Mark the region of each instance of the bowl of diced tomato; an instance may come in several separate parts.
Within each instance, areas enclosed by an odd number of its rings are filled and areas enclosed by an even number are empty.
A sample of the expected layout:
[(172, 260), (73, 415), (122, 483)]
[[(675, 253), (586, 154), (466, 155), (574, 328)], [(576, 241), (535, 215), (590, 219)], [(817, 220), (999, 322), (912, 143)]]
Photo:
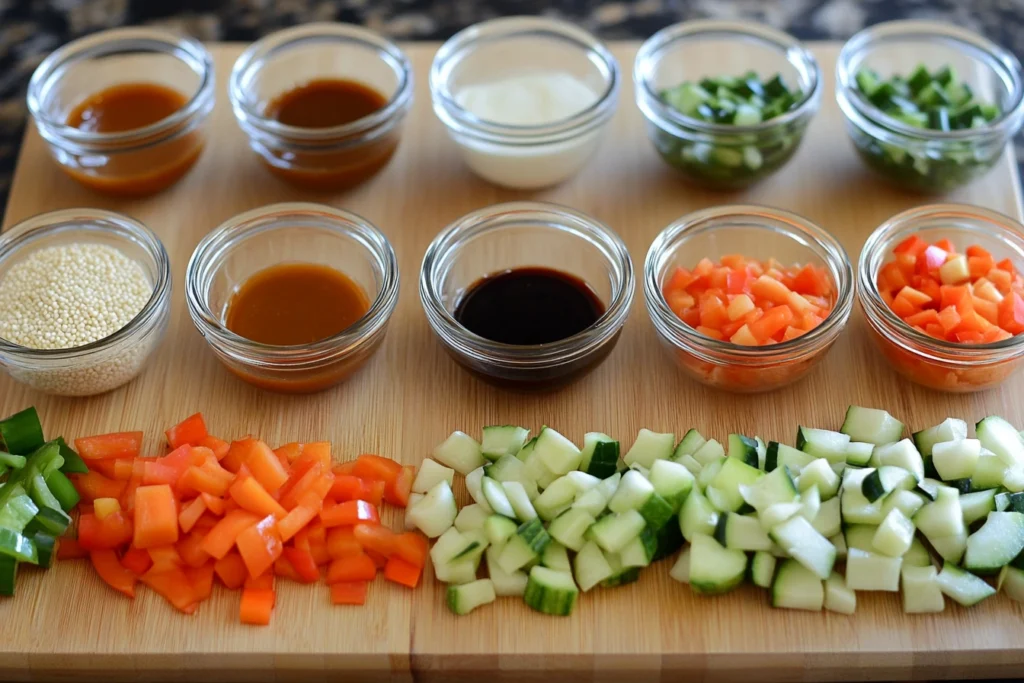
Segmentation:
[(938, 204), (915, 208), (894, 216), (877, 228), (864, 244), (859, 265), (859, 299), (877, 347), (895, 370), (918, 384), (941, 391), (970, 392), (995, 387), (1020, 368), (1024, 354), (1024, 225), (999, 213), (970, 205)]
[(661, 343), (679, 368), (695, 380), (714, 388), (743, 393), (770, 391), (801, 379), (823, 358), (848, 321), (854, 296), (853, 270), (846, 252), (834, 237), (803, 217), (778, 209), (752, 205), (728, 205), (691, 213), (670, 224), (655, 239), (647, 255), (644, 276), (645, 303)]

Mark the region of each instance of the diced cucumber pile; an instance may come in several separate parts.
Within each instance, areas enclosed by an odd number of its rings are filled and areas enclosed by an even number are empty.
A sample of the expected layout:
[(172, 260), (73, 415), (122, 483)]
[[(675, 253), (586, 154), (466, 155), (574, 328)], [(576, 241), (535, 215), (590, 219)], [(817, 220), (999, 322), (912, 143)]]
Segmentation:
[(736, 134), (718, 134), (712, 143), (681, 138), (661, 129), (653, 142), (668, 163), (711, 184), (726, 186), (742, 186), (771, 173), (791, 157), (799, 142), (803, 129), (792, 124), (785, 134), (766, 135), (742, 131), (742, 127), (755, 126), (785, 114), (798, 107), (805, 99), (802, 90), (787, 85), (778, 73), (764, 82), (754, 71), (735, 77), (705, 78), (698, 82), (685, 82), (661, 92), (662, 101), (683, 116), (704, 123), (738, 127)]
[(765, 83), (754, 71), (735, 77), (704, 78), (699, 83), (685, 82), (673, 88), (664, 90), (661, 95), (663, 100), (683, 115), (708, 122), (738, 125), (754, 125), (786, 113), (802, 101), (803, 95), (799, 89), (791, 91), (778, 73)]
[[(603, 433), (587, 433), (582, 449), (548, 426), (530, 443), (525, 428), (499, 427), (514, 438), (503, 438), (485, 460), (497, 459), (468, 473), (465, 484), (474, 502), (456, 511), (447, 469), (434, 463), (422, 467), (416, 489), (428, 488), (408, 513), (417, 526), (436, 540), (430, 554), (437, 577), (450, 585), (447, 603), (460, 614), (503, 595), (521, 596), (532, 609), (551, 615), (570, 615), (580, 593), (635, 582), (641, 569), (682, 549), (669, 574), (704, 596), (728, 592), (747, 580), (767, 590), (773, 607), (854, 613), (857, 591), (902, 592), (905, 613), (942, 611), (947, 597), (969, 607), (998, 591), (984, 577), (998, 577), (998, 587), (1013, 599), (1024, 602), (1024, 493), (1016, 483), (1024, 478), (1024, 435), (997, 415), (979, 421), (971, 438), (966, 423), (952, 418), (904, 439), (905, 426), (885, 411), (851, 406), (839, 431), (799, 426), (794, 447), (731, 433), (721, 443), (690, 429), (677, 444), (675, 435), (643, 430), (619, 461), (620, 445)], [(466, 453), (466, 435), (448, 439)], [(478, 577), (480, 561), (485, 560), (489, 584)], [(460, 458), (445, 460), (458, 469)], [(502, 466), (507, 457), (519, 465)]]
[(914, 127), (945, 131), (984, 127), (1001, 114), (999, 106), (977, 100), (968, 84), (959, 80), (953, 69), (947, 66), (932, 73), (922, 64), (917, 67), (909, 77), (894, 76), (884, 81), (875, 71), (863, 67), (855, 76), (856, 87), (865, 98), (888, 115)]
[[(996, 104), (979, 100), (967, 83), (960, 81), (952, 67), (946, 66), (932, 72), (920, 64), (907, 78), (896, 74), (885, 81), (872, 69), (862, 68), (855, 76), (855, 88), (866, 101), (899, 124), (919, 129), (944, 132), (984, 128), (1001, 115), (1000, 107)], [(964, 183), (988, 168), (1001, 153), (1001, 147), (979, 155), (980, 148), (971, 140), (951, 141), (939, 148), (922, 144), (900, 144), (875, 138), (858, 128), (853, 140), (867, 162), (875, 168), (903, 184), (923, 190), (945, 191)]]

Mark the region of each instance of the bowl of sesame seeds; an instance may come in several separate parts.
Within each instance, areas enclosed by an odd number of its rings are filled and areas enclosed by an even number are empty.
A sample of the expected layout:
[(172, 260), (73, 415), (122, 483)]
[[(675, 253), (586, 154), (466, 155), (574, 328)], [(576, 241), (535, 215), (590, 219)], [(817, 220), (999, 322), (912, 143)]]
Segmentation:
[(96, 209), (68, 209), (38, 215), (21, 222), (0, 235), (0, 366), (14, 379), (42, 392), (64, 396), (89, 396), (113, 390), (137, 376), (166, 332), (170, 310), (171, 276), (168, 255), (159, 238), (143, 224), (122, 214)]

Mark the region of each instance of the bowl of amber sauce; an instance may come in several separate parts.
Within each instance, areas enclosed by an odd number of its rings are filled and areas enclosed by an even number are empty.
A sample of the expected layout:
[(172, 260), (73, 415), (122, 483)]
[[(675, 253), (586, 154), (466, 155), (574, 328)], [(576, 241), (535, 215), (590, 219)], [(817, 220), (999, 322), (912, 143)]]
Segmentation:
[(370, 30), (354, 25), (335, 23), (314, 23), (273, 33), (249, 47), (234, 64), (229, 83), (229, 95), (236, 120), (249, 139), (250, 146), (274, 174), (295, 185), (311, 190), (336, 191), (367, 181), (387, 165), (397, 148), (402, 123), (412, 103), (413, 81), (411, 64), (398, 46)]
[(65, 172), (80, 183), (99, 192), (121, 196), (146, 196), (163, 190), (180, 180), (196, 163), (204, 147), (206, 121), (214, 105), (214, 64), (208, 51), (194, 39), (168, 31), (149, 28), (126, 28), (100, 32), (69, 43), (48, 56), (34, 72), (28, 88), (27, 103), (40, 136), (47, 142), (51, 155)]
[(396, 256), (389, 242), (377, 228), (357, 214), (314, 203), (284, 203), (270, 205), (235, 216), (208, 234), (195, 249), (186, 270), (186, 300), (192, 321), (225, 366), (238, 377), (260, 388), (285, 393), (314, 393), (340, 383), (364, 366), (381, 344), (398, 297), (399, 277)]

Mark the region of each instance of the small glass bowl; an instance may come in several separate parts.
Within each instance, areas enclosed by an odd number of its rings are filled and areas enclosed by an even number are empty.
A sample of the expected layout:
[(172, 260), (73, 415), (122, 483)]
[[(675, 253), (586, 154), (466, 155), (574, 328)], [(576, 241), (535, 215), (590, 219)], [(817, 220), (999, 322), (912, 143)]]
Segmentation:
[(865, 242), (860, 258), (858, 300), (864, 312), (873, 341), (894, 370), (915, 383), (941, 391), (967, 393), (995, 387), (1020, 369), (1024, 356), (1024, 334), (993, 343), (976, 345), (943, 341), (916, 330), (896, 315), (883, 300), (878, 289), (878, 275), (883, 265), (893, 257), (893, 248), (906, 238), (916, 235), (929, 242), (948, 238), (961, 253), (967, 246), (976, 244), (990, 251), (998, 261), (1009, 257), (1018, 273), (1024, 271), (1024, 225), (1002, 214), (975, 206), (954, 204), (933, 204), (919, 207), (897, 214), (878, 227)]
[[(987, 172), (999, 159), (1008, 141), (1019, 129), (1024, 118), (1024, 81), (1020, 63), (1013, 54), (979, 35), (954, 25), (936, 22), (902, 20), (877, 24), (854, 35), (844, 46), (839, 56), (836, 71), (836, 97), (843, 114), (850, 139), (863, 161), (891, 183), (904, 188), (927, 193), (943, 193), (963, 185)], [(950, 65), (979, 98), (999, 105), (1003, 114), (983, 127), (944, 132), (912, 126), (884, 113), (864, 97), (856, 87), (856, 73), (862, 68), (872, 68), (884, 78), (897, 74), (907, 76), (921, 63), (933, 70)]]
[(166, 332), (169, 317), (172, 282), (169, 258), (159, 238), (142, 223), (123, 215), (103, 210), (82, 208), (54, 211), (30, 218), (12, 227), (0, 236), (0, 280), (15, 263), (38, 249), (73, 243), (103, 244), (115, 247), (139, 264), (154, 290), (142, 310), (124, 327), (111, 335), (92, 343), (75, 348), (52, 350), (31, 349), (0, 338), (0, 364), (14, 379), (42, 392), (62, 396), (89, 396), (103, 393), (124, 385), (138, 375)]
[[(398, 46), (373, 31), (354, 25), (338, 23), (312, 23), (276, 32), (251, 45), (235, 62), (229, 81), (229, 95), (236, 120), (249, 139), (250, 146), (274, 174), (291, 183), (307, 189), (326, 191), (345, 189), (366, 181), (387, 166), (399, 143), (401, 125), (413, 102), (413, 74), (411, 64)], [(326, 128), (308, 128), (286, 125), (266, 116), (267, 107), (277, 97), (295, 88), (320, 79), (342, 79), (365, 84), (388, 100), (378, 111), (350, 123)]]
[[(643, 43), (636, 57), (634, 73), (636, 103), (646, 119), (648, 136), (665, 162), (699, 185), (719, 189), (742, 188), (767, 177), (783, 166), (795, 153), (810, 122), (820, 107), (822, 87), (821, 69), (813, 55), (792, 36), (759, 24), (711, 20), (699, 20), (675, 24), (659, 31)], [(804, 95), (799, 104), (788, 112), (758, 124), (746, 126), (707, 122), (684, 115), (663, 100), (661, 92), (687, 81), (696, 82), (708, 76), (736, 76), (752, 70), (765, 78), (778, 73), (790, 87), (798, 85)], [(719, 73), (709, 74), (705, 69), (711, 58), (721, 65)], [(737, 45), (743, 45), (742, 53), (736, 50)]]
[[(430, 88), (435, 112), (459, 147), (466, 164), (479, 176), (499, 186), (524, 190), (556, 185), (575, 175), (587, 162), (599, 145), (601, 133), (615, 110), (621, 77), (617, 62), (602, 42), (586, 31), (568, 22), (542, 17), (509, 17), (485, 21), (459, 32), (445, 43), (436, 54), (430, 71)], [(578, 79), (597, 95), (593, 104), (569, 118), (543, 125), (506, 125), (479, 118), (458, 103), (459, 91), (465, 87), (527, 74), (556, 71), (566, 73)]]
[[(664, 229), (656, 238), (649, 249), (644, 266), (644, 294), (648, 311), (661, 343), (678, 367), (695, 380), (715, 388), (740, 393), (770, 391), (797, 381), (823, 358), (848, 321), (854, 298), (853, 270), (846, 252), (838, 241), (824, 230), (802, 217), (780, 209), (751, 205), (729, 205), (695, 212), (682, 217)], [(834, 289), (833, 309), (821, 324), (798, 338), (767, 346), (749, 347), (709, 338), (685, 323), (671, 310), (664, 297), (663, 288), (677, 266), (692, 267), (705, 256), (713, 261), (742, 249), (745, 256), (762, 260), (772, 257), (783, 263), (813, 264), (824, 268), (830, 275)]]
[[(517, 389), (550, 389), (565, 385), (591, 371), (607, 357), (617, 342), (632, 301), (634, 286), (632, 263), (624, 243), (610, 228), (579, 212), (558, 205), (535, 202), (515, 202), (490, 206), (462, 217), (439, 233), (425, 253), (420, 276), (420, 296), (428, 321), (446, 351), (469, 371), (492, 384)], [(484, 276), (524, 266), (547, 267), (572, 274), (589, 284), (607, 309), (591, 327), (571, 337), (550, 344), (514, 345), (495, 342), (473, 333), (455, 319), (454, 313), (465, 291)]]
[[(261, 388), (284, 393), (313, 393), (342, 382), (364, 365), (383, 342), (390, 317), (397, 302), (399, 287), (398, 263), (390, 243), (371, 223), (353, 213), (314, 203), (278, 203), (240, 214), (217, 227), (199, 243), (186, 268), (186, 297), (190, 317), (222, 363), (239, 378)], [(233, 333), (225, 326), (226, 314), (232, 296), (253, 274), (276, 265), (294, 262), (320, 264), (338, 269), (363, 288), (372, 302), (366, 314), (352, 326), (333, 336), (309, 345), (280, 346), (257, 343)]]
[[(34, 72), (28, 87), (27, 104), (40, 134), (48, 144), (51, 155), (68, 175), (95, 191), (121, 196), (146, 196), (175, 184), (197, 162), (205, 142), (205, 123), (216, 101), (214, 63), (208, 51), (194, 39), (168, 31), (149, 28), (124, 28), (100, 32), (69, 43), (48, 56)], [(119, 133), (95, 133), (65, 125), (72, 110), (87, 98), (107, 88), (126, 83), (155, 83), (176, 90), (189, 98), (186, 104), (174, 114), (148, 126)]]

